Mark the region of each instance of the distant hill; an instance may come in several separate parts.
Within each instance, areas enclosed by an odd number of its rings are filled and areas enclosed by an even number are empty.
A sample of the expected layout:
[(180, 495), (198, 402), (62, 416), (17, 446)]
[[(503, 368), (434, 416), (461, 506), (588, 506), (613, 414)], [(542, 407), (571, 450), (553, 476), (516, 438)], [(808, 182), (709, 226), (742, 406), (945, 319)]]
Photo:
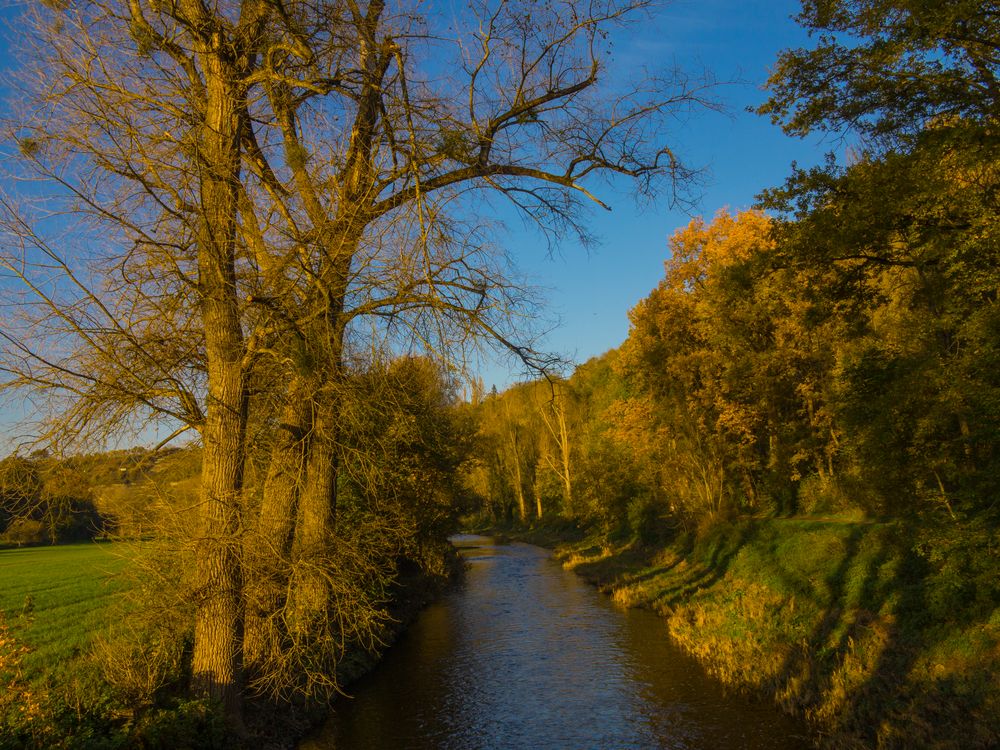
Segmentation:
[(134, 538), (148, 534), (155, 528), (166, 528), (186, 521), (184, 510), (193, 504), (201, 469), (201, 448), (187, 447), (151, 452), (141, 448), (67, 457), (53, 457), (43, 453), (27, 456), (10, 456), (0, 461), (0, 544), (21, 545), (68, 542), (97, 537)]

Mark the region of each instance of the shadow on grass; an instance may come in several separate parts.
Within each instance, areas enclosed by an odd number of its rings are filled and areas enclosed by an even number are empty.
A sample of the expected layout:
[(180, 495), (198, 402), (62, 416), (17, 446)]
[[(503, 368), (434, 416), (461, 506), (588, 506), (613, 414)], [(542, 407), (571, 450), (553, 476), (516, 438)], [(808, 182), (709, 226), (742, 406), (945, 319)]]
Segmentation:
[[(765, 612), (764, 642), (777, 646), (772, 662), (760, 654), (770, 684), (787, 707), (809, 713), (829, 736), (831, 748), (1000, 748), (1000, 711), (996, 710), (996, 645), (982, 629), (970, 629), (965, 604), (953, 591), (947, 604), (939, 600), (952, 589), (920, 550), (926, 529), (916, 525), (783, 519), (720, 527), (697, 541), (676, 539), (667, 551), (628, 546), (609, 551), (599, 545), (580, 551), (574, 570), (607, 589), (619, 589), (622, 602), (663, 611), (677, 609), (708, 590), (705, 606), (711, 611), (734, 612), (737, 622), (740, 610), (729, 610), (730, 570), (735, 584), (758, 581), (784, 596), (787, 604)], [(733, 669), (755, 669), (752, 654)]]
[(827, 605), (801, 649), (792, 649), (778, 676), (779, 685), (796, 685), (788, 703), (817, 713), (828, 728), (841, 738), (838, 746), (958, 748), (992, 747), (997, 737), (987, 734), (974, 739), (958, 721), (984, 711), (985, 695), (964, 695), (945, 679), (930, 681), (913, 673), (918, 660), (945, 637), (943, 628), (927, 629), (929, 571), (925, 560), (914, 553), (913, 535), (898, 527), (892, 533), (866, 534), (857, 528), (847, 537), (844, 555), (826, 582), (829, 596)]
[(743, 524), (718, 536), (711, 545), (707, 559), (692, 566), (691, 572), (682, 577), (675, 585), (665, 588), (657, 598), (657, 605), (672, 607), (685, 601), (701, 590), (709, 588), (718, 582), (725, 576), (736, 557), (743, 548), (754, 541), (759, 535), (759, 525), (752, 521)]
[[(698, 592), (711, 587), (722, 579), (743, 547), (752, 542), (758, 536), (758, 526), (753, 522), (719, 531), (710, 542), (697, 544), (691, 536), (677, 541), (671, 549), (671, 555), (665, 560), (653, 550), (634, 545), (619, 548), (595, 560), (585, 560), (572, 564), (573, 570), (605, 591), (621, 587), (639, 590), (649, 588), (648, 596), (638, 596), (634, 604), (644, 604), (658, 608), (669, 608), (685, 601)], [(595, 547), (577, 554), (585, 559), (588, 553), (595, 555), (601, 551)], [(697, 545), (704, 551), (696, 558), (692, 555)]]

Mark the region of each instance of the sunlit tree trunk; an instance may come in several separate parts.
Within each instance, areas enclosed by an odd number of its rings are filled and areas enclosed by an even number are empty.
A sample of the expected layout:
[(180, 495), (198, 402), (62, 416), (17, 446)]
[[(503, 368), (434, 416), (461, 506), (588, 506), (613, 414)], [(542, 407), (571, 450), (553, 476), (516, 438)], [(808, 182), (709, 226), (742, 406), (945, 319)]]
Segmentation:
[(515, 494), (518, 504), (518, 510), (520, 519), (522, 523), (526, 523), (528, 516), (527, 504), (525, 496), (518, 437), (515, 426), (510, 435), (511, 445), (511, 458), (514, 474), (514, 482)]
[(547, 452), (546, 459), (550, 467), (558, 476), (562, 485), (563, 503), (563, 511), (566, 516), (573, 516), (573, 510), (571, 456), (571, 444), (564, 399), (557, 388), (553, 391), (551, 403), (540, 407), (542, 419), (551, 438), (556, 444), (558, 455), (558, 462), (551, 456), (551, 452)]
[(573, 506), (570, 439), (565, 408), (560, 404), (557, 410), (557, 414), (559, 430), (559, 447), (562, 464), (561, 478), (563, 483), (563, 496), (565, 513), (569, 516), (573, 515), (574, 510)]
[(201, 531), (197, 546), (196, 590), (198, 597), (194, 627), (193, 684), (196, 691), (222, 703), (228, 715), (238, 723), (241, 711), (241, 557), (238, 545), (241, 526), (240, 509), (244, 465), (248, 399), (244, 368), (244, 344), (238, 308), (235, 267), (237, 193), (241, 162), (239, 139), (241, 116), (238, 93), (234, 90), (234, 72), (221, 59), (221, 50), (209, 50), (202, 55), (206, 82), (206, 109), (199, 147), (202, 219), (197, 240), (201, 301), (208, 383), (203, 437), (204, 453), (201, 492)]
[(535, 504), (536, 516), (540, 521), (543, 517), (543, 506), (542, 495), (538, 487), (538, 482), (536, 481), (533, 488), (534, 490)]
[(524, 482), (522, 468), (521, 443), (519, 436), (519, 426), (512, 418), (509, 402), (505, 402), (505, 419), (503, 423), (505, 446), (506, 461), (518, 508), (518, 515), (521, 522), (526, 523), (528, 516), (528, 509), (524, 489)]

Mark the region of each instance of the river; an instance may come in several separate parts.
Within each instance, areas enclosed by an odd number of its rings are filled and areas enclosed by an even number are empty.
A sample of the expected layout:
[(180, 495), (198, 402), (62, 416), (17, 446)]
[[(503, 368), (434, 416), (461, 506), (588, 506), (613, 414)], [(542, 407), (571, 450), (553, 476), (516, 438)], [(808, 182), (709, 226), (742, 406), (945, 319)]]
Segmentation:
[(454, 539), (469, 567), (463, 582), (423, 612), (372, 673), (351, 687), (352, 698), (339, 700), (332, 717), (320, 733), (301, 745), (312, 750), (479, 750), (516, 748), (722, 750), (811, 748), (803, 725), (781, 714), (770, 703), (728, 693), (707, 677), (699, 665), (669, 641), (663, 620), (648, 611), (620, 609), (575, 575), (562, 569), (546, 550), (526, 544), (497, 544), (487, 537), (464, 535)]

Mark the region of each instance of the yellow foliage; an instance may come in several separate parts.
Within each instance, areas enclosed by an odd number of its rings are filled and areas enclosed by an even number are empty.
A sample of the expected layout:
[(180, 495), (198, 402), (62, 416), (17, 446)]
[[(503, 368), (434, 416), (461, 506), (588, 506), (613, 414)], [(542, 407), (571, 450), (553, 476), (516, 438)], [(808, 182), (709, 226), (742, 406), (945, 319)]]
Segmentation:
[(707, 225), (702, 217), (694, 219), (687, 226), (676, 231), (670, 240), (671, 258), (665, 262), (666, 278), (664, 283), (666, 288), (688, 292), (693, 291), (697, 285), (710, 282), (715, 272), (719, 269), (737, 262), (747, 261), (760, 253), (774, 248), (774, 241), (770, 238), (771, 220), (764, 214), (754, 211), (745, 211), (734, 214), (724, 209), (718, 212), (712, 222)]

